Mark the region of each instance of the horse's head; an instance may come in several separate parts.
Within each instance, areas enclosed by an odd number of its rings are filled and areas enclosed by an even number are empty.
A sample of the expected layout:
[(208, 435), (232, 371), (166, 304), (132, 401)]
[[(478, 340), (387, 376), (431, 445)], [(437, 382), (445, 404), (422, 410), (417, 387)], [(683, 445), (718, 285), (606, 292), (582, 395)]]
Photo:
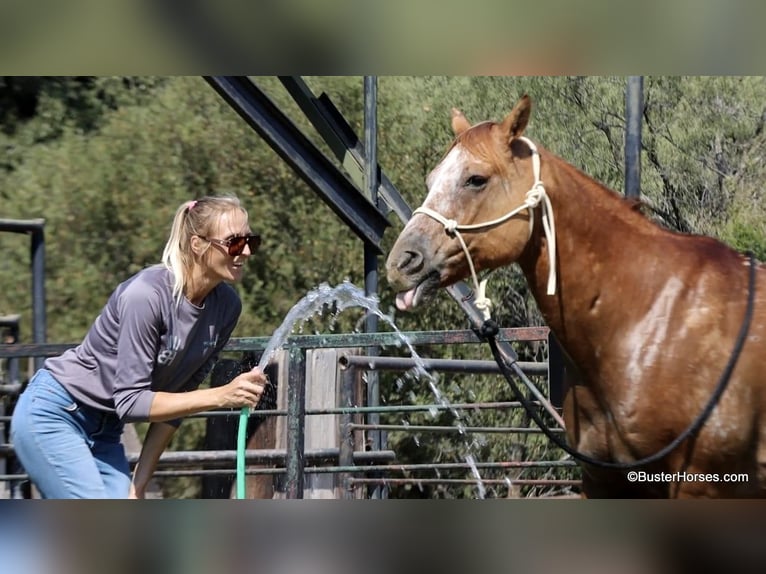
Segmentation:
[[(448, 286), (471, 275), (471, 259), (477, 272), (510, 264), (520, 256), (529, 239), (531, 227), (530, 210), (524, 207), (525, 196), (534, 183), (530, 150), (527, 144), (516, 140), (522, 136), (530, 115), (531, 101), (524, 95), (502, 123), (486, 122), (471, 126), (463, 114), (455, 109), (452, 114), (452, 127), (456, 137), (451, 147), (442, 160), (427, 177), (428, 194), (422, 206), (413, 215), (396, 241), (386, 263), (388, 281), (397, 292), (397, 308), (408, 310), (432, 298), (438, 288)], [(469, 226), (491, 222), (521, 207), (519, 211), (500, 223), (475, 229)]]

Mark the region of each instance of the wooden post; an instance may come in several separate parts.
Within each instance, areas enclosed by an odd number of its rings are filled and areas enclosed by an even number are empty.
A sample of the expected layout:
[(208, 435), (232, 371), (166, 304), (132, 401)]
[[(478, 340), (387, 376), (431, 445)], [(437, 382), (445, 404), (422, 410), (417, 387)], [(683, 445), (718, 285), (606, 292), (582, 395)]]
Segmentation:
[[(336, 349), (316, 349), (309, 352), (307, 358), (306, 391), (306, 409), (314, 409), (335, 408), (338, 403), (340, 384), (338, 373), (338, 354)], [(306, 416), (305, 425), (305, 450), (336, 448), (340, 445), (339, 426), (339, 415), (328, 414)], [(313, 473), (306, 475), (304, 497), (308, 499), (334, 499), (338, 475), (326, 473)]]

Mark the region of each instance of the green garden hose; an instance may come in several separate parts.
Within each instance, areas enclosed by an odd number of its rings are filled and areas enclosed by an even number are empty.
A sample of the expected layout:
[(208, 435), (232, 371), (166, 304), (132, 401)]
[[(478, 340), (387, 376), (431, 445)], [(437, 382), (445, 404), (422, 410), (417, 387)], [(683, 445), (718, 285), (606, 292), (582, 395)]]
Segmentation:
[(243, 407), (240, 414), (237, 447), (236, 474), (236, 499), (244, 499), (246, 491), (245, 476), (245, 454), (246, 446), (247, 426), (249, 415), (249, 407)]

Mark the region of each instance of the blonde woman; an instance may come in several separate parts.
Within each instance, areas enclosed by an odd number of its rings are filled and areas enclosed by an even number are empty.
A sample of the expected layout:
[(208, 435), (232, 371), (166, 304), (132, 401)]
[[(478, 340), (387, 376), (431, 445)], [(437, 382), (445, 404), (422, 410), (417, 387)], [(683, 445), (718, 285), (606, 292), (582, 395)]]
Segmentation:
[[(60, 356), (47, 359), (19, 398), (11, 422), (11, 439), (20, 462), (44, 498), (142, 498), (159, 459), (184, 416), (211, 409), (252, 407), (258, 404), (267, 378), (257, 368), (238, 376), (225, 386), (199, 389), (236, 325), (242, 308), (238, 295), (229, 284), (240, 281), (247, 258), (258, 248), (261, 238), (250, 230), (247, 213), (235, 197), (204, 197), (178, 207), (161, 263), (144, 269), (118, 286), (80, 344)], [(151, 421), (133, 476), (119, 438), (125, 422)]]

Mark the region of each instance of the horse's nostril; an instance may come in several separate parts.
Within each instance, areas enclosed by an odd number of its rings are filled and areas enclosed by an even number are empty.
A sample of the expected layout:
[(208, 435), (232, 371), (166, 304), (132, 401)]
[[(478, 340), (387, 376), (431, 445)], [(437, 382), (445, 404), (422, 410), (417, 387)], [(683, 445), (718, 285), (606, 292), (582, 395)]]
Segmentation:
[(424, 261), (422, 254), (416, 251), (405, 251), (402, 256), (397, 267), (401, 271), (411, 273), (416, 272), (422, 269)]

